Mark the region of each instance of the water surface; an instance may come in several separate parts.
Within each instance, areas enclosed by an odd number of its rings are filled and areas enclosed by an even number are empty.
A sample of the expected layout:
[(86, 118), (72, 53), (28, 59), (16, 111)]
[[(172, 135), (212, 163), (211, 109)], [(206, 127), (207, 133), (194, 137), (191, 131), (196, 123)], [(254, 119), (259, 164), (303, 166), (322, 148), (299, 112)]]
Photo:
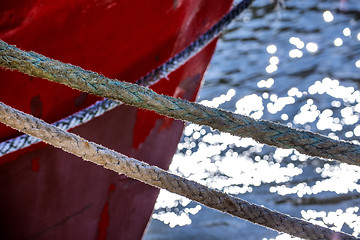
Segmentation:
[[(295, 128), (310, 130), (334, 138), (360, 143), (360, 0), (354, 0), (289, 0), (285, 1), (286, 7), (274, 8), (271, 0), (256, 0), (250, 9), (243, 13), (241, 17), (230, 26), (219, 42), (214, 56), (205, 77), (205, 84), (200, 93), (199, 102), (205, 105), (224, 109), (258, 118), (279, 122)], [(250, 139), (236, 137), (194, 124), (189, 124), (186, 128), (170, 169), (174, 173), (257, 204), (337, 230), (342, 231), (360, 237), (360, 167), (305, 156), (293, 150), (278, 149), (257, 143)], [(145, 240), (177, 239), (292, 239), (287, 235), (276, 232), (207, 208), (180, 196), (161, 190), (155, 209), (150, 227)]]

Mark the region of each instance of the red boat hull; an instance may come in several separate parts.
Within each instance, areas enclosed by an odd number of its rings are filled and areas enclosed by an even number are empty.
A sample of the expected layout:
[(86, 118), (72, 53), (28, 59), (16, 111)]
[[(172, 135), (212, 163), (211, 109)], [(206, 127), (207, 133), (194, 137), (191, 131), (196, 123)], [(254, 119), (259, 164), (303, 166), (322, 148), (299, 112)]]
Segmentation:
[[(208, 29), (226, 13), (232, 1), (202, 0), (115, 1), (83, 0), (0, 0), (0, 38), (25, 50), (32, 50), (53, 58), (99, 72), (109, 77), (133, 82), (176, 54)], [(141, 239), (154, 205), (158, 193), (157, 189), (102, 168), (47, 145), (41, 143), (0, 157), (0, 237), (4, 239)], [(87, 123), (75, 128), (73, 132), (85, 138), (135, 158), (166, 169), (170, 163), (183, 129), (183, 123), (160, 116), (154, 113), (122, 105)], [(0, 100), (11, 106), (41, 118), (48, 122), (54, 122), (93, 104), (98, 98), (42, 79), (32, 78), (16, 72), (1, 70)], [(215, 48), (214, 41), (182, 67), (152, 87), (156, 92), (195, 101), (201, 80)], [(0, 124), (0, 141), (6, 140), (21, 134)]]

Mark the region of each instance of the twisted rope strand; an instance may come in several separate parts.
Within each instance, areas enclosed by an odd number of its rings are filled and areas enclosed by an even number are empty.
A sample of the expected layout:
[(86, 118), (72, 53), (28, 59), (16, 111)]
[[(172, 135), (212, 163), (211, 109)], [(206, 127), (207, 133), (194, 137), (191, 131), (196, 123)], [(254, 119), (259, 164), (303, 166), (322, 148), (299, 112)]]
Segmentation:
[(0, 102), (0, 122), (25, 133), (41, 139), (45, 142), (63, 150), (106, 168), (156, 187), (165, 189), (171, 192), (179, 194), (204, 205), (263, 226), (295, 236), (307, 239), (356, 239), (355, 237), (341, 232), (337, 232), (269, 209), (256, 205), (235, 197), (231, 196), (178, 176), (158, 168), (116, 152), (95, 143), (86, 140), (74, 134), (64, 131), (30, 115), (14, 109)]
[(0, 66), (11, 69), (15, 69), (32, 76), (44, 78), (56, 82), (61, 83), (73, 88), (107, 98), (112, 98), (137, 107), (155, 111), (160, 114), (177, 119), (188, 121), (201, 125), (207, 125), (220, 131), (227, 132), (240, 137), (249, 137), (261, 143), (282, 148), (293, 148), (300, 152), (309, 156), (338, 160), (338, 161), (356, 165), (360, 165), (360, 146), (347, 141), (341, 141), (332, 139), (325, 136), (307, 131), (294, 129), (280, 124), (264, 120), (256, 120), (250, 117), (234, 113), (219, 109), (207, 107), (199, 104), (176, 98), (155, 93), (150, 89), (130, 83), (110, 79), (96, 73), (84, 70), (79, 67), (53, 60), (42, 55), (32, 52), (25, 52), (0, 40)]
[[(200, 51), (219, 35), (235, 18), (239, 16), (242, 11), (249, 6), (252, 1), (244, 0), (238, 4), (216, 24), (209, 30), (202, 35), (181, 52), (148, 74), (137, 81), (136, 84), (148, 87), (156, 83), (162, 78), (167, 76), (186, 62)], [(54, 123), (55, 126), (59, 126), (64, 130), (69, 130), (89, 121), (94, 118), (114, 108), (122, 103), (108, 99), (102, 100), (76, 113)], [(40, 141), (39, 139), (26, 135), (23, 135), (4, 141), (0, 143), (0, 157), (4, 155), (18, 150), (27, 147)]]
[[(97, 117), (121, 104), (122, 103), (108, 99), (103, 100), (99, 101), (85, 109), (84, 109), (54, 123), (53, 125), (61, 129), (66, 131), (70, 129), (74, 128), (91, 120), (96, 117)], [(41, 141), (40, 139), (27, 135), (20, 135), (20, 136), (1, 142), (0, 143), (0, 157), (4, 155), (18, 150), (24, 148)]]

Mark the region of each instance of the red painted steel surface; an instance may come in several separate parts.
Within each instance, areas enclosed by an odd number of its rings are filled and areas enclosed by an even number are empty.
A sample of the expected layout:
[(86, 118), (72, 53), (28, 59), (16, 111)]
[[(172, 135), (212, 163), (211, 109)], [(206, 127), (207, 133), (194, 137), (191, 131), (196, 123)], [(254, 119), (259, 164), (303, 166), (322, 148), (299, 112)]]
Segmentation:
[[(153, 1), (131, 0), (0, 0), (0, 38), (25, 50), (32, 50), (53, 58), (99, 72), (108, 77), (133, 82), (184, 48), (210, 27), (226, 13), (231, 4), (231, 0), (159, 0)], [(0, 239), (140, 239), (151, 214), (158, 190), (139, 182), (117, 174), (41, 143), (0, 158)], [(91, 121), (72, 130), (83, 137), (148, 163), (167, 169), (174, 153), (183, 128), (183, 123), (146, 111), (123, 105)], [(41, 118), (48, 122), (54, 122), (94, 103), (98, 98), (52, 82), (1, 69), (0, 74), (0, 100), (13, 107)], [(201, 80), (215, 47), (214, 42), (185, 65), (152, 87), (156, 92), (191, 100), (195, 99)], [(21, 134), (0, 123), (0, 141), (5, 140)]]

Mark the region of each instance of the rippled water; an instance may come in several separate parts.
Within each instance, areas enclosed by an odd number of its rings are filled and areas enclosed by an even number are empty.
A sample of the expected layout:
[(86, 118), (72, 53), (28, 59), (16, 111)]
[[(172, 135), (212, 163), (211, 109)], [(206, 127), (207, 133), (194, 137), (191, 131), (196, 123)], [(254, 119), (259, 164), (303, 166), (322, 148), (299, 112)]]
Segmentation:
[[(257, 0), (228, 30), (222, 37), (205, 78), (206, 82), (201, 92), (199, 100), (202, 104), (225, 109), (250, 116), (279, 122), (293, 127), (314, 131), (330, 137), (360, 142), (360, 0), (287, 0), (285, 8), (274, 8), (270, 0)], [(236, 137), (200, 126), (191, 124), (186, 127), (182, 141), (178, 146), (178, 151), (170, 168), (172, 172), (255, 203), (341, 231), (360, 237), (360, 167), (308, 157), (293, 150), (278, 149), (259, 144), (250, 139)], [(278, 233), (205, 207), (176, 195), (161, 190), (146, 240), (165, 239), (291, 239), (288, 235)]]

